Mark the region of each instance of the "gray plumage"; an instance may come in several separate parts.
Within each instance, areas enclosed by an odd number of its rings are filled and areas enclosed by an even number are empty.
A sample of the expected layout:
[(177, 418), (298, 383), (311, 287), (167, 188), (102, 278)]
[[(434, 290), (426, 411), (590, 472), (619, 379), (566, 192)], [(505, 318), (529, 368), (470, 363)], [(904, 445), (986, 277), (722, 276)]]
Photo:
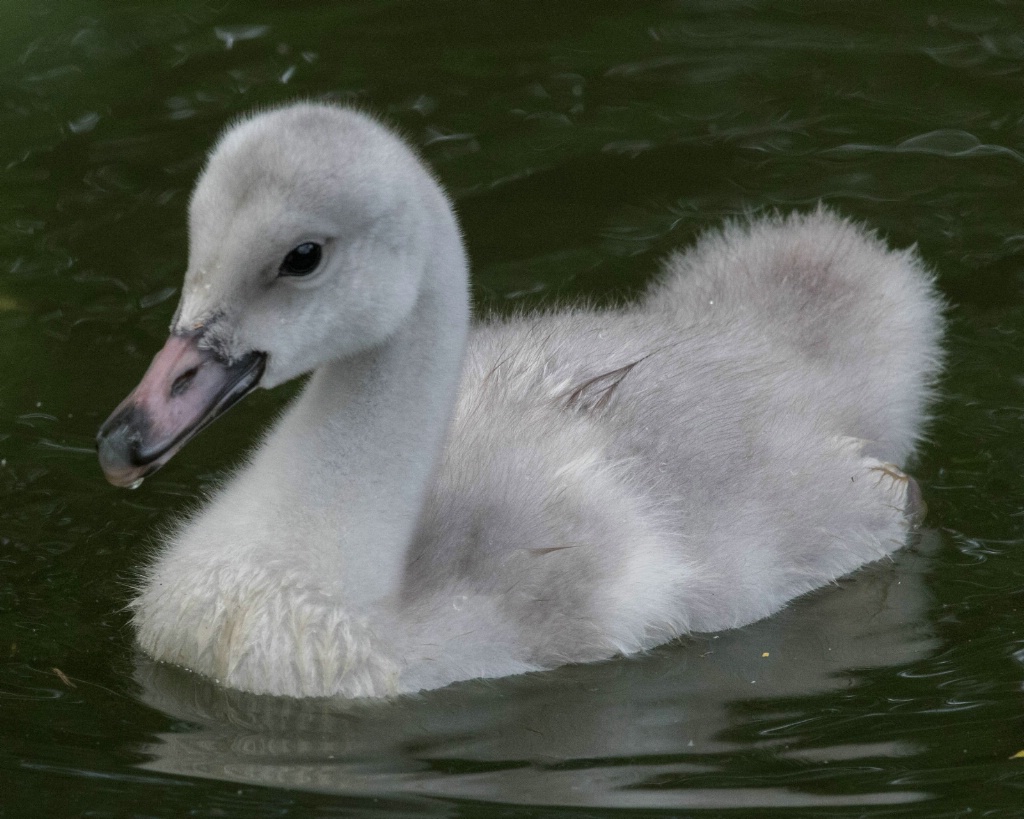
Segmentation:
[[(940, 360), (941, 302), (915, 251), (891, 251), (876, 236), (826, 210), (732, 222), (667, 261), (658, 282), (635, 304), (604, 311), (578, 308), (484, 321), (465, 334), (465, 260), (447, 200), (416, 158), (388, 131), (362, 115), (334, 107), (299, 105), (255, 116), (230, 130), (210, 159), (192, 204), (192, 255), (176, 326), (198, 326), (215, 316), (217, 338), (231, 357), (257, 349), (268, 353), (267, 385), (316, 369), (308, 386), (247, 463), (207, 507), (172, 533), (144, 579), (133, 610), (141, 644), (153, 657), (184, 665), (238, 689), (289, 695), (383, 696), (638, 651), (687, 632), (740, 627), (775, 612), (788, 601), (901, 547), (916, 511), (913, 484), (900, 470), (920, 438)], [(230, 234), (245, 222), (247, 254), (274, 263), (307, 233), (277, 228), (293, 190), (305, 191), (297, 224), (311, 212), (346, 244), (329, 259), (317, 285), (250, 279), (253, 263), (235, 263)]]

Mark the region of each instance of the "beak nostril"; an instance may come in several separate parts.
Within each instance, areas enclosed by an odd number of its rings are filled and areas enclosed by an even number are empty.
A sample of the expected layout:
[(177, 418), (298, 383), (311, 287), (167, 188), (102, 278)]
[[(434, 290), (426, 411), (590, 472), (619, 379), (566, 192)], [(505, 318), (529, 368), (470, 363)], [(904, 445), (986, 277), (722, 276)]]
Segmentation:
[(177, 397), (187, 391), (198, 372), (199, 367), (192, 367), (177, 377), (171, 385), (170, 392), (170, 397)]

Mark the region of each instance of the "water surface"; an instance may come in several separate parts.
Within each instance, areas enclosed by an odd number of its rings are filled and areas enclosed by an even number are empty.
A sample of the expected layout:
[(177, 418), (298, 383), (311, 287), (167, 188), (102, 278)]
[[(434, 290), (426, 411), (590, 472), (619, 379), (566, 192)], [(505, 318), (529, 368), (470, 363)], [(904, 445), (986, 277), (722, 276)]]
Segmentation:
[[(0, 449), (0, 816), (407, 816), (736, 815), (736, 809), (787, 816), (1019, 816), (1023, 796), (1022, 659), (1024, 336), (1024, 116), (1024, 18), (1010, 2), (568, 2), (453, 0), (209, 4), (40, 0), (6, 7), (0, 37)], [(948, 375), (931, 436), (913, 469), (932, 510), (920, 541), (891, 564), (873, 567), (746, 630), (684, 640), (640, 657), (501, 681), (473, 682), (390, 704), (301, 703), (234, 694), (136, 655), (123, 608), (158, 525), (181, 513), (231, 465), (287, 398), (288, 391), (253, 396), (137, 492), (116, 491), (102, 482), (92, 449), (94, 430), (140, 375), (166, 333), (184, 263), (186, 197), (208, 147), (226, 121), (251, 108), (301, 97), (351, 101), (386, 115), (419, 146), (457, 200), (474, 266), (479, 309), (516, 310), (578, 298), (618, 299), (642, 289), (664, 255), (730, 215), (826, 203), (878, 227), (895, 245), (918, 244), (952, 304)]]

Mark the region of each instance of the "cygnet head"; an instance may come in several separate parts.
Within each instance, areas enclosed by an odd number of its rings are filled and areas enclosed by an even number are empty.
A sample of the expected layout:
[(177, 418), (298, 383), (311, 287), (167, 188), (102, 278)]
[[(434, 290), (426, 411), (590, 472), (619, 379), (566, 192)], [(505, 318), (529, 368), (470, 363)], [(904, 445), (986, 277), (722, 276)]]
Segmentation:
[(157, 469), (203, 427), (257, 386), (272, 387), (334, 360), (351, 356), (382, 343), (408, 318), (420, 291), (424, 272), (450, 213), (443, 193), (412, 151), (386, 128), (363, 114), (330, 105), (299, 104), (254, 115), (230, 127), (217, 143), (194, 190), (189, 213), (190, 253), (181, 299), (171, 327), (171, 336), (137, 387), (102, 426), (98, 438), (100, 463), (109, 481), (129, 486)]

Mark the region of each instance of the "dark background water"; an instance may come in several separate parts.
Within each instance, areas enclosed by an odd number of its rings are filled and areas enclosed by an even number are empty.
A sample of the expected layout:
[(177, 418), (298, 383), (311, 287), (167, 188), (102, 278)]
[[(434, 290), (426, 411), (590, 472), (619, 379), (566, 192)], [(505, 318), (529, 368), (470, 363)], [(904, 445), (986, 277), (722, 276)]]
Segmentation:
[[(138, 3), (40, 0), (4, 6), (0, 28), (0, 708), (0, 816), (593, 816), (763, 813), (790, 816), (1019, 816), (1024, 814), (1022, 679), (1024, 328), (1024, 6), (1018, 2), (756, 2), (472, 1)], [(876, 226), (896, 245), (918, 244), (952, 304), (948, 373), (931, 438), (914, 468), (931, 509), (925, 533), (895, 563), (873, 567), (749, 629), (681, 641), (644, 657), (450, 689), (379, 706), (290, 702), (236, 695), (136, 656), (123, 607), (156, 528), (209, 487), (288, 397), (283, 392), (257, 395), (208, 432), (139, 492), (116, 491), (102, 482), (91, 447), (95, 428), (139, 377), (166, 332), (185, 258), (184, 214), (189, 189), (210, 143), (228, 120), (256, 105), (319, 96), (368, 106), (404, 128), (453, 192), (464, 224), (481, 308), (509, 309), (579, 297), (616, 298), (640, 289), (666, 253), (727, 216), (772, 208), (808, 208), (820, 200)]]

